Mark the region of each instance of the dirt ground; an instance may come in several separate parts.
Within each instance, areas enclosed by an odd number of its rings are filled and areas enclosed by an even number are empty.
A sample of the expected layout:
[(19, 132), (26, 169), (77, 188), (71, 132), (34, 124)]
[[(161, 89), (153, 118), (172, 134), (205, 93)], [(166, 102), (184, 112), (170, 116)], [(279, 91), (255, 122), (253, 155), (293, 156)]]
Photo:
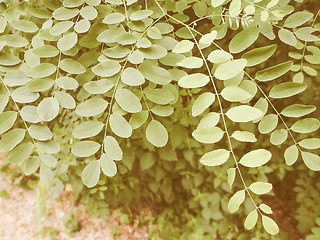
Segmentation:
[[(3, 198), (0, 197), (0, 240), (71, 240), (110, 240), (117, 239), (121, 240), (138, 239), (140, 240), (147, 239), (147, 234), (142, 232), (140, 229), (135, 229), (131, 226), (121, 224), (116, 220), (111, 218), (104, 221), (100, 219), (91, 218), (82, 204), (75, 206), (67, 197), (63, 197), (61, 201), (47, 202), (46, 211), (49, 214), (41, 218), (39, 215), (38, 193), (36, 189), (29, 190), (25, 190), (17, 186), (12, 185), (9, 181), (0, 175), (0, 186), (7, 191), (9, 197)], [(80, 230), (72, 237), (67, 234), (62, 219), (66, 212), (75, 209), (79, 218), (79, 222), (82, 226)], [(110, 232), (115, 228), (120, 230), (120, 234), (114, 239)]]

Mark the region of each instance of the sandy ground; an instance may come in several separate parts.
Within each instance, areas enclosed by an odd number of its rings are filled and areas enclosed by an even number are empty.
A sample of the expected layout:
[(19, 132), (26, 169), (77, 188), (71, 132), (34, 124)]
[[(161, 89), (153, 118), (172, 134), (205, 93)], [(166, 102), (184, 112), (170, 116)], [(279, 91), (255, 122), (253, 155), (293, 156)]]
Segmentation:
[[(8, 192), (9, 198), (0, 198), (0, 240), (48, 240), (107, 240), (120, 239), (118, 240), (137, 239), (142, 240), (147, 238), (147, 234), (143, 233), (140, 229), (135, 229), (131, 226), (124, 225), (111, 218), (104, 221), (100, 219), (91, 218), (87, 212), (84, 205), (80, 205), (74, 206), (72, 202), (66, 197), (62, 198), (63, 201), (47, 202), (46, 211), (47, 213), (45, 217), (39, 217), (39, 207), (37, 199), (38, 194), (37, 189), (29, 190), (25, 190), (17, 186), (12, 185), (9, 181), (2, 178), (0, 183), (0, 187), (4, 188)], [(79, 218), (79, 222), (83, 227), (72, 237), (67, 234), (62, 219), (66, 212), (70, 211), (71, 209), (75, 209)], [(120, 225), (120, 235), (114, 238), (110, 235), (110, 230), (115, 227), (119, 229)]]

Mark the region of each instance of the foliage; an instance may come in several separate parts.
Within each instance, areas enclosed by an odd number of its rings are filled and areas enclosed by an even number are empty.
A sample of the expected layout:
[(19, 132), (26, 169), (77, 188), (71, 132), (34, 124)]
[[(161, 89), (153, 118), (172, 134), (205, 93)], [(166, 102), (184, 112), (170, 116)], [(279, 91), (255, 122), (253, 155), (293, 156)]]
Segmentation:
[(63, 216), (62, 220), (65, 227), (66, 231), (70, 236), (74, 236), (74, 235), (78, 230), (79, 232), (80, 227), (76, 214), (74, 210), (72, 210), (68, 212)]
[(0, 47), (2, 51), (0, 55), (1, 82), (0, 89), (0, 152), (8, 152), (7, 161), (21, 166), (25, 175), (39, 175), (41, 182), (50, 183), (52, 196), (56, 198), (67, 183), (72, 185), (75, 196), (80, 195), (94, 216), (105, 216), (109, 206), (123, 205), (137, 212), (143, 201), (158, 202), (162, 209), (173, 204), (174, 211), (187, 212), (184, 220), (197, 215), (200, 225), (207, 227), (201, 235), (226, 235), (239, 230), (223, 228), (231, 217), (225, 213), (238, 211), (245, 217), (244, 227), (249, 230), (262, 225), (268, 234), (275, 235), (280, 230), (270, 215), (273, 210), (263, 202), (263, 195), (272, 193), (273, 186), (269, 181), (268, 173), (275, 171), (281, 178), (296, 162), (313, 171), (320, 171), (320, 158), (317, 151), (320, 146), (320, 140), (315, 134), (320, 126), (313, 99), (301, 102), (297, 95), (303, 92), (310, 93), (319, 69), (320, 56), (317, 18), (319, 14), (295, 9), (287, 0), (214, 0), (145, 1), (129, 0), (41, 0), (17, 1), (5, 0), (0, 3)]
[(306, 238), (306, 240), (314, 240), (319, 239), (320, 235), (320, 227), (319, 229), (320, 224), (320, 220), (318, 217), (316, 220), (318, 227), (316, 227), (312, 228), (313, 235), (312, 233), (312, 235), (308, 235)]

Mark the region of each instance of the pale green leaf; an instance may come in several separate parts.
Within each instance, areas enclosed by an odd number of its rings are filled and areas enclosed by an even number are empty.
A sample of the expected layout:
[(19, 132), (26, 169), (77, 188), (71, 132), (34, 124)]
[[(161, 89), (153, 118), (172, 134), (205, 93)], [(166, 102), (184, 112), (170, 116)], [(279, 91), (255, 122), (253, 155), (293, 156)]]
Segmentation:
[(320, 138), (307, 138), (305, 139), (304, 139), (298, 142), (299, 146), (300, 146), (307, 149), (316, 149), (320, 148)]
[(74, 24), (74, 22), (70, 21), (61, 21), (63, 22), (59, 22), (54, 25), (50, 30), (50, 34), (54, 35), (52, 36), (57, 36), (69, 30)]
[(207, 108), (213, 104), (215, 100), (215, 94), (214, 94), (210, 92), (206, 92), (204, 93), (203, 93), (197, 98), (193, 104), (192, 109), (192, 116), (195, 117), (199, 115), (204, 112)]
[(85, 72), (86, 70), (80, 63), (74, 60), (69, 58), (64, 58), (60, 63), (60, 67), (62, 70), (71, 74), (81, 74)]
[(57, 86), (63, 89), (70, 90), (74, 90), (78, 88), (79, 87), (79, 83), (73, 78), (64, 76), (62, 77), (60, 77), (56, 79), (56, 82)]
[(231, 189), (235, 179), (236, 173), (236, 168), (229, 168), (227, 171), (227, 178), (228, 184), (230, 188)]
[(272, 87), (269, 93), (269, 97), (274, 98), (284, 98), (293, 96), (302, 92), (306, 89), (307, 85), (305, 83), (287, 82), (283, 82)]
[(34, 49), (32, 52), (38, 56), (44, 58), (54, 57), (58, 55), (59, 54), (59, 50), (55, 47), (51, 45), (43, 45), (45, 46), (40, 46)]
[(20, 31), (30, 33), (36, 32), (38, 30), (38, 26), (34, 23), (30, 21), (26, 20), (13, 20), (10, 22), (11, 26)]
[(230, 102), (237, 102), (244, 101), (252, 97), (252, 95), (248, 92), (241, 88), (237, 86), (228, 86), (223, 89), (220, 94), (226, 100)]
[(151, 101), (158, 104), (162, 105), (169, 104), (174, 98), (173, 94), (169, 91), (165, 89), (148, 89), (144, 91), (146, 97)]
[(270, 142), (274, 145), (279, 145), (283, 143), (287, 140), (288, 135), (288, 131), (285, 129), (279, 129), (272, 132), (272, 133), (270, 137)]
[(277, 48), (277, 45), (275, 44), (267, 46), (264, 47), (256, 48), (255, 48), (243, 54), (241, 57), (247, 60), (247, 67), (249, 67), (257, 65), (265, 61), (271, 57), (275, 52)]
[(14, 124), (17, 118), (17, 112), (13, 111), (7, 111), (0, 114), (0, 134), (2, 134), (9, 130)]
[(136, 129), (138, 128), (144, 124), (148, 118), (149, 114), (147, 110), (143, 110), (137, 113), (132, 114), (131, 119), (130, 117), (129, 124), (131, 125), (132, 129)]
[(294, 123), (290, 128), (292, 131), (300, 133), (309, 133), (318, 130), (320, 126), (320, 122), (318, 119), (314, 118), (307, 118), (300, 120)]
[(43, 163), (49, 167), (53, 168), (55, 167), (57, 163), (57, 159), (53, 156), (48, 154), (43, 154), (39, 156), (41, 157), (40, 158)]
[(95, 94), (102, 94), (107, 92), (112, 89), (114, 85), (112, 81), (108, 79), (102, 79), (95, 81), (91, 81), (84, 84), (84, 88), (88, 93)]
[(244, 142), (256, 142), (257, 140), (254, 134), (255, 133), (252, 133), (248, 131), (241, 131), (237, 130), (232, 133), (231, 137), (239, 141)]
[(115, 176), (117, 172), (117, 168), (115, 162), (105, 154), (103, 154), (100, 159), (100, 166), (103, 173), (109, 177), (111, 177)]
[(116, 90), (115, 97), (116, 101), (122, 109), (128, 112), (133, 113), (139, 112), (142, 110), (142, 106), (137, 96), (128, 89), (123, 88)]
[(132, 128), (125, 118), (119, 114), (115, 113), (114, 113), (110, 115), (109, 124), (112, 131), (114, 133), (118, 136), (124, 138), (129, 138), (132, 134)]
[(260, 195), (268, 193), (272, 190), (272, 184), (271, 184), (267, 182), (256, 182), (252, 183), (249, 187), (249, 189), (254, 193)]
[(230, 154), (230, 151), (223, 149), (218, 149), (209, 152), (203, 155), (200, 159), (200, 163), (206, 166), (217, 166), (221, 165), (226, 162), (229, 158)]
[(192, 73), (194, 74), (187, 75), (179, 79), (178, 84), (180, 87), (187, 88), (198, 88), (207, 85), (210, 80), (210, 78), (206, 75), (202, 73)]
[(140, 11), (135, 11), (129, 16), (130, 20), (135, 21), (137, 21), (145, 19), (153, 14), (153, 11), (151, 10), (138, 10)]
[(288, 117), (301, 117), (306, 115), (310, 113), (315, 111), (316, 109), (316, 107), (312, 105), (294, 104), (291, 105), (286, 107), (281, 111), (281, 113), (282, 115)]
[(98, 183), (100, 176), (100, 162), (99, 160), (95, 160), (91, 162), (84, 168), (81, 177), (83, 184), (89, 188), (95, 187), (94, 186)]
[(4, 77), (4, 84), (10, 87), (21, 86), (27, 84), (31, 80), (24, 72), (17, 70), (12, 70), (7, 72)]
[(226, 116), (231, 120), (235, 122), (249, 122), (259, 118), (263, 115), (263, 113), (260, 109), (247, 105), (239, 105), (241, 106), (236, 106), (231, 108), (226, 112)]
[(201, 68), (203, 66), (203, 62), (202, 58), (196, 57), (188, 57), (176, 63), (176, 65), (181, 67), (190, 69)]
[(301, 150), (301, 155), (303, 160), (305, 164), (310, 170), (315, 171), (320, 171), (320, 157), (317, 155), (313, 153), (302, 151)]
[(37, 113), (41, 120), (46, 121), (50, 121), (52, 120), (58, 115), (59, 111), (59, 105), (58, 100), (52, 97), (48, 97), (48, 98), (43, 99), (39, 104), (37, 108)]
[(165, 69), (157, 66), (144, 64), (145, 65), (140, 65), (138, 69), (143, 75), (146, 79), (154, 83), (161, 85), (165, 85), (171, 82), (172, 81), (172, 77), (168, 71), (168, 70)]
[(179, 42), (178, 43), (173, 49), (172, 52), (179, 53), (185, 53), (189, 52), (193, 49), (194, 45), (194, 43), (188, 40), (183, 40)]
[(33, 157), (29, 159), (28, 159), (24, 166), (24, 167), (23, 171), (26, 176), (27, 174), (27, 176), (32, 174), (33, 173), (38, 169), (40, 165), (40, 161), (39, 157)]
[(21, 116), (23, 120), (28, 121), (26, 122), (37, 123), (41, 121), (41, 120), (37, 114), (37, 108), (38, 107), (34, 106), (27, 105), (23, 107), (20, 112), (20, 116)]
[(268, 214), (272, 214), (273, 212), (271, 208), (267, 205), (262, 203), (262, 204), (259, 205), (259, 207), (264, 213)]
[(108, 105), (108, 102), (100, 97), (95, 97), (79, 104), (76, 109), (75, 111), (79, 116), (88, 117), (95, 116), (100, 114), (104, 112)]
[(50, 63), (41, 63), (41, 64), (34, 67), (28, 71), (27, 72), (26, 74), (30, 77), (35, 78), (43, 78), (49, 76), (54, 73), (56, 72), (56, 66)]
[(40, 96), (39, 93), (34, 93), (30, 91), (25, 87), (20, 87), (18, 88), (17, 88), (13, 91), (12, 91), (11, 95), (13, 100), (18, 103), (30, 103), (36, 101), (39, 97)]
[(0, 141), (0, 152), (8, 152), (15, 148), (24, 138), (25, 136), (25, 130), (20, 128), (16, 128), (2, 135), (2, 137)]
[(104, 140), (104, 150), (107, 156), (113, 160), (122, 160), (123, 156), (123, 153), (120, 147), (118, 142), (114, 137), (110, 136), (106, 136)]
[(58, 39), (57, 46), (60, 51), (65, 51), (69, 50), (76, 45), (76, 44), (78, 40), (78, 35), (74, 32), (73, 32), (65, 34), (62, 38)]
[(283, 75), (288, 72), (291, 68), (293, 64), (293, 62), (291, 61), (286, 61), (288, 62), (281, 63), (277, 65), (261, 70), (256, 73), (255, 78), (258, 80), (263, 82), (273, 80)]
[(34, 145), (30, 143), (22, 143), (16, 147), (9, 153), (8, 158), (8, 162), (13, 163), (20, 163), (26, 160), (30, 156), (33, 151), (34, 147)]
[(228, 203), (228, 210), (232, 213), (236, 212), (239, 208), (242, 203), (244, 202), (245, 198), (245, 190), (239, 190), (231, 197)]
[(57, 20), (67, 20), (73, 18), (79, 14), (79, 9), (77, 8), (69, 8), (61, 7), (55, 10), (54, 11), (52, 16)]
[(213, 63), (215, 63), (217, 64), (226, 62), (232, 59), (234, 57), (231, 54), (223, 50), (218, 50), (220, 49), (210, 52), (210, 54), (208, 56), (208, 60)]
[(101, 147), (99, 143), (90, 140), (86, 140), (86, 141), (77, 142), (71, 149), (71, 151), (75, 156), (80, 157), (88, 157), (96, 153), (100, 148)]
[(297, 44), (297, 40), (293, 33), (290, 31), (286, 29), (282, 28), (283, 29), (280, 29), (278, 33), (279, 37), (280, 40), (285, 43), (289, 45), (294, 46)]
[(99, 76), (104, 77), (110, 77), (116, 74), (120, 71), (121, 67), (121, 66), (118, 62), (110, 60), (108, 60), (98, 64), (91, 69), (93, 73)]
[(294, 164), (297, 160), (299, 156), (299, 152), (297, 147), (296, 145), (292, 145), (290, 146), (285, 150), (284, 155), (285, 160), (286, 164), (290, 166)]
[(258, 149), (251, 151), (242, 156), (242, 157), (239, 162), (242, 165), (248, 167), (258, 167), (263, 165), (266, 163), (270, 160), (272, 155), (270, 151), (263, 149)]
[(220, 128), (216, 127), (207, 127), (209, 128), (205, 128), (197, 129), (192, 132), (192, 136), (199, 142), (209, 144), (215, 143), (219, 142), (222, 138), (224, 134), (224, 133)]
[(279, 233), (279, 228), (275, 221), (270, 218), (270, 217), (263, 215), (262, 216), (262, 222), (263, 226), (266, 231), (267, 232), (271, 235), (275, 235)]
[(242, 72), (246, 66), (247, 62), (247, 60), (243, 59), (236, 59), (238, 60), (234, 60), (226, 62), (225, 62), (218, 66), (214, 74), (215, 77), (220, 80), (226, 80), (234, 77)]
[(167, 129), (163, 126), (161, 122), (158, 121), (153, 119), (154, 120), (151, 120), (146, 129), (146, 137), (149, 142), (153, 145), (157, 147), (162, 147), (166, 145), (168, 141), (168, 134)]
[(303, 12), (298, 12), (294, 13), (287, 18), (284, 23), (284, 27), (291, 28), (297, 27), (305, 23), (313, 17), (313, 14), (309, 12), (305, 11)]
[(102, 21), (103, 23), (108, 24), (116, 24), (124, 21), (125, 20), (125, 16), (121, 13), (115, 12), (113, 13), (111, 13), (106, 16)]
[(235, 35), (232, 39), (229, 44), (229, 49), (231, 53), (237, 53), (241, 52), (251, 46), (257, 39), (259, 35), (259, 29), (255, 27), (250, 27), (246, 29)]
[(74, 109), (76, 107), (76, 103), (73, 97), (68, 93), (61, 91), (55, 93), (55, 97), (58, 101), (60, 106), (63, 108), (70, 109)]
[(259, 132), (263, 134), (266, 134), (271, 132), (277, 127), (278, 123), (278, 116), (275, 114), (269, 114), (265, 116), (264, 116), (259, 123), (258, 128)]
[(258, 214), (257, 209), (255, 209), (251, 211), (246, 218), (244, 223), (244, 227), (248, 230), (250, 230), (256, 225), (258, 218)]
[(43, 125), (31, 125), (28, 130), (29, 135), (34, 139), (41, 141), (45, 141), (50, 140), (53, 136), (53, 134), (47, 126)]
[(209, 127), (213, 127), (217, 125), (219, 121), (220, 117), (220, 114), (215, 112), (210, 112), (204, 116), (200, 121), (200, 122), (197, 127), (197, 129), (205, 128)]
[(101, 132), (104, 126), (104, 125), (102, 122), (94, 120), (90, 120), (88, 121), (82, 122), (81, 124), (77, 126), (73, 129), (72, 134), (75, 138), (80, 139), (82, 139), (95, 136)]

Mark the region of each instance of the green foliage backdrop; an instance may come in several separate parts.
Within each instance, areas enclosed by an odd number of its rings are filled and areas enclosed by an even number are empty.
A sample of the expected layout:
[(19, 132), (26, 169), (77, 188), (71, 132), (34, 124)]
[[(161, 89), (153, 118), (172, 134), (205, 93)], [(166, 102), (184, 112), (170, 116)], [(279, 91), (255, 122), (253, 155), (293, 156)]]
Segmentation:
[(272, 209), (263, 200), (263, 195), (272, 193), (273, 187), (269, 174), (273, 172), (273, 179), (283, 179), (288, 171), (298, 171), (295, 166), (313, 171), (320, 171), (320, 140), (317, 135), (320, 124), (316, 107), (320, 97), (316, 82), (320, 62), (318, 13), (293, 8), (303, 1), (275, 0), (178, 0), (142, 0), (31, 0), (27, 1), (5, 0), (0, 2), (0, 69), (1, 73), (0, 98), (0, 152), (8, 152), (7, 162), (19, 164), (25, 175), (39, 175), (41, 182), (50, 184), (53, 198), (57, 196), (67, 183), (72, 185), (75, 196), (81, 195), (93, 215), (105, 215), (109, 205), (125, 205), (132, 209), (133, 205), (145, 200), (171, 206), (173, 212), (185, 212), (184, 219), (197, 215), (198, 230), (189, 235), (190, 239), (218, 234), (223, 236), (239, 230), (223, 228), (230, 221), (227, 212), (235, 213), (244, 206), (240, 212), (246, 229), (252, 230), (259, 220), (267, 233), (273, 235), (279, 233), (279, 227), (272, 218)]

